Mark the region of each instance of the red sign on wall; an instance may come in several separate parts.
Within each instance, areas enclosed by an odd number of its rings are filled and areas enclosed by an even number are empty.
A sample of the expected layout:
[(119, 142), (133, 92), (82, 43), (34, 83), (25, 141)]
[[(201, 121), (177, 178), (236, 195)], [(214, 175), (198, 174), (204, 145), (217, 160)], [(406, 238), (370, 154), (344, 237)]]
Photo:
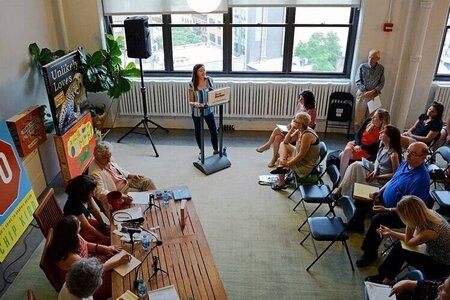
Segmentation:
[(21, 171), (19, 163), (17, 160), (12, 147), (14, 147), (13, 145), (9, 144), (2, 140), (0, 140), (0, 189), (2, 196), (2, 201), (0, 201), (0, 215), (3, 215), (10, 206), (16, 199), (18, 196), (19, 191), (20, 173)]

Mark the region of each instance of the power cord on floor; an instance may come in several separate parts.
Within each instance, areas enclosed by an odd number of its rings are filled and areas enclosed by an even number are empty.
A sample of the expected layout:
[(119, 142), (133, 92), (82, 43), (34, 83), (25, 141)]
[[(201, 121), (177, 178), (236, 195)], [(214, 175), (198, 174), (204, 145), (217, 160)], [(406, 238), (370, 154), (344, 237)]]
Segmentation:
[[(33, 228), (31, 228), (28, 233), (24, 236), (23, 241), (22, 239), (24, 246), (24, 250), (14, 261), (10, 262), (2, 272), (2, 276), (4, 284), (1, 288), (0, 291), (0, 295), (2, 295), (8, 285), (12, 284), (17, 275), (18, 275), (19, 271), (15, 271), (7, 275), (6, 274), (9, 268), (23, 257), (27, 252), (28, 247), (26, 241), (29, 235), (33, 232)], [(31, 222), (30, 225), (35, 228), (39, 228), (39, 226), (32, 223)]]

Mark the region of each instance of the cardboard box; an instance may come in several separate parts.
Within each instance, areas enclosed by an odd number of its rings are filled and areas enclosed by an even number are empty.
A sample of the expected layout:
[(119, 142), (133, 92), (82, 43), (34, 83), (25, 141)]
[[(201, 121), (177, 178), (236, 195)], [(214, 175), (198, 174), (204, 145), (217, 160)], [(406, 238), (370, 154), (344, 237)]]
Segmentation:
[(92, 160), (96, 141), (90, 113), (86, 114), (62, 136), (54, 135), (54, 139), (62, 176), (66, 186), (70, 179), (83, 173), (87, 168)]
[(25, 157), (40, 145), (46, 141), (47, 137), (44, 124), (39, 106), (33, 106), (15, 115), (7, 120), (7, 125), (12, 137), (17, 150), (21, 157)]

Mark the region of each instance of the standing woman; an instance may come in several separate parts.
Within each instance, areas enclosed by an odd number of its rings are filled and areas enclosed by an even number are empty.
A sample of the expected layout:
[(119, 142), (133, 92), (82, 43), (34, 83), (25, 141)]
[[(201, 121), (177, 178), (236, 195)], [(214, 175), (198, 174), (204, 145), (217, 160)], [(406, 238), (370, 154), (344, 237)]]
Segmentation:
[[(305, 112), (310, 115), (311, 120), (308, 126), (313, 129), (315, 128), (316, 124), (316, 116), (317, 114), (315, 106), (315, 97), (313, 93), (309, 90), (303, 90), (298, 96), (296, 108), (295, 107), (294, 118), (297, 113), (301, 112)], [(277, 163), (279, 152), (280, 144), (284, 141), (286, 133), (279, 129), (279, 127), (275, 127), (266, 143), (256, 149), (257, 153), (261, 153), (269, 149), (273, 144), (273, 155), (271, 160), (268, 165), (268, 167), (274, 167)], [(299, 136), (292, 136), (290, 143), (295, 142)], [(288, 125), (288, 129), (291, 127)]]
[(196, 141), (200, 151), (198, 159), (201, 159), (201, 116), (201, 112), (200, 108), (203, 109), (204, 119), (208, 126), (211, 138), (211, 143), (213, 147), (213, 154), (219, 153), (218, 144), (218, 138), (217, 129), (212, 108), (208, 107), (204, 108), (207, 103), (208, 97), (208, 92), (213, 90), (213, 82), (211, 78), (206, 76), (206, 70), (204, 64), (196, 64), (193, 68), (192, 79), (189, 85), (188, 95), (190, 104), (192, 108), (192, 116), (194, 124)]

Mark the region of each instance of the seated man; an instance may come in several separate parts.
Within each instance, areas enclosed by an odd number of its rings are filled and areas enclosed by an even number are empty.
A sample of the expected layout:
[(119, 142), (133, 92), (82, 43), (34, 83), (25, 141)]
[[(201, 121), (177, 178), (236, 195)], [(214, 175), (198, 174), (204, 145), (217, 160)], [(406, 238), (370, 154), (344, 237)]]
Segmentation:
[[(395, 207), (402, 197), (406, 195), (414, 195), (425, 201), (430, 200), (429, 189), (430, 178), (425, 163), (426, 156), (428, 152), (428, 148), (426, 144), (422, 142), (414, 142), (408, 146), (406, 160), (400, 164), (392, 178), (377, 192), (370, 195), (374, 199), (379, 198), (379, 205), (374, 205), (372, 210), (376, 213), (372, 218), (370, 226), (363, 241), (361, 248), (363, 255), (358, 259), (356, 263), (358, 267), (363, 267), (367, 266), (376, 260), (378, 256), (378, 248), (383, 238), (375, 231), (382, 225), (394, 228), (403, 228), (405, 226), (395, 211)], [(358, 231), (364, 231), (364, 220), (368, 213), (372, 208), (372, 203), (365, 201), (356, 201), (355, 205), (357, 208), (353, 223), (349, 225), (351, 229)]]
[[(156, 189), (155, 185), (151, 179), (142, 175), (132, 174), (120, 167), (117, 163), (113, 162), (111, 158), (112, 154), (112, 146), (109, 142), (102, 141), (95, 146), (94, 153), (94, 160), (89, 167), (89, 174), (95, 179), (97, 185), (93, 195), (101, 202), (106, 214), (111, 217), (111, 206), (108, 202), (107, 195), (110, 191), (119, 191), (125, 194), (131, 191), (144, 191)], [(132, 202), (132, 199), (128, 196), (124, 195), (123, 198), (124, 202), (128, 204)]]
[(58, 300), (93, 300), (92, 296), (98, 287), (102, 285), (103, 264), (96, 258), (82, 258), (72, 264), (66, 276), (66, 281), (60, 291), (58, 296)]

